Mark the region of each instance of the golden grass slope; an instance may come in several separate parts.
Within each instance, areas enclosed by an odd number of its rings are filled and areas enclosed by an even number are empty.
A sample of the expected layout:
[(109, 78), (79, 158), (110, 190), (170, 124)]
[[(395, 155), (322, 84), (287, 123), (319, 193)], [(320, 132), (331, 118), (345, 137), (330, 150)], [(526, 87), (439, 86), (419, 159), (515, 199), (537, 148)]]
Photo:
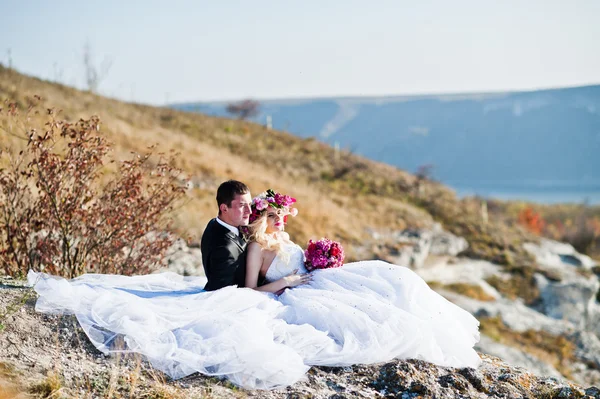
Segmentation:
[[(314, 139), (302, 139), (284, 132), (269, 130), (258, 124), (118, 101), (24, 75), (0, 65), (0, 100), (11, 100), (25, 109), (35, 94), (41, 96), (43, 107), (61, 109), (63, 118), (69, 120), (98, 115), (102, 122), (102, 133), (113, 143), (116, 158), (126, 158), (131, 151), (143, 151), (148, 145), (157, 144), (160, 151), (178, 151), (177, 165), (190, 174), (194, 187), (188, 191), (186, 203), (173, 215), (176, 230), (195, 241), (199, 239), (208, 220), (216, 215), (214, 194), (219, 182), (232, 178), (247, 182), (254, 195), (270, 187), (298, 198), (299, 216), (289, 222), (288, 229), (293, 238), (302, 245), (310, 238), (325, 236), (341, 241), (352, 259), (373, 255), (364, 251), (370, 238), (370, 230), (392, 231), (409, 227), (426, 227), (436, 220), (452, 231), (465, 237), (472, 245), (470, 256), (504, 262), (531, 262), (519, 246), (525, 236), (523, 231), (492, 220), (484, 224), (476, 204), (457, 200), (451, 189), (433, 182), (423, 182), (418, 189), (415, 176), (391, 166), (364, 159), (346, 151), (338, 151)], [(3, 148), (23, 146), (23, 139), (13, 136), (4, 116), (0, 116), (0, 139)], [(37, 128), (43, 128), (40, 120)]]

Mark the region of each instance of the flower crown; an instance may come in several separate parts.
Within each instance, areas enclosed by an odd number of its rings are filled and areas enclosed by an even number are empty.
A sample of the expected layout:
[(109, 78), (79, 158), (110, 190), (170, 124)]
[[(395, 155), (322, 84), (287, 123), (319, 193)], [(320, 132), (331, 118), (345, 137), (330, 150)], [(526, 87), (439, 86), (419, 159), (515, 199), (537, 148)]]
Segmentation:
[(295, 203), (296, 199), (287, 195), (282, 195), (284, 194), (274, 192), (271, 188), (260, 194), (252, 199), (251, 206), (252, 212), (249, 219), (249, 223), (252, 223), (264, 214), (269, 206), (278, 209), (283, 209), (288, 212), (285, 216), (287, 219), (287, 214), (295, 216), (299, 213), (297, 209), (290, 206)]

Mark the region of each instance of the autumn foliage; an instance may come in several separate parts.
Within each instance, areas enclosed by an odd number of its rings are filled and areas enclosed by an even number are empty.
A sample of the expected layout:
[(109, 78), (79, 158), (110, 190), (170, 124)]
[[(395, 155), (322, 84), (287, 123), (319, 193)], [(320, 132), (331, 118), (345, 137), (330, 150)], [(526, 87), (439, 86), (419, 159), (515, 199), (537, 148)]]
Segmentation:
[(146, 154), (133, 154), (131, 159), (117, 162), (115, 175), (105, 176), (110, 160), (111, 145), (100, 134), (100, 120), (95, 116), (72, 123), (60, 119), (52, 108), (41, 113), (34, 104), (22, 116), (16, 104), (5, 103), (6, 108), (0, 111), (0, 126), (14, 136), (22, 136), (27, 144), (19, 153), (0, 147), (0, 207), (0, 267), (9, 275), (24, 275), (31, 269), (71, 278), (86, 272), (127, 274), (146, 273), (156, 266), (174, 238), (168, 233), (169, 221), (167, 216), (184, 192), (181, 174), (163, 154), (154, 154), (151, 147)]
[(545, 230), (545, 235), (556, 240), (568, 242), (578, 251), (590, 255), (597, 255), (600, 248), (600, 218), (596, 216), (587, 215), (584, 210), (579, 216), (574, 219), (568, 218), (564, 221), (558, 220), (548, 223)]
[(533, 233), (540, 235), (544, 231), (545, 223), (542, 217), (530, 207), (527, 207), (520, 211), (518, 218), (518, 222), (526, 228)]
[(520, 210), (518, 217), (518, 222), (530, 231), (536, 234), (555, 240), (565, 242), (570, 244), (579, 252), (590, 255), (598, 256), (600, 248), (600, 218), (594, 212), (593, 208), (585, 207), (580, 208), (574, 216), (574, 211), (568, 212), (560, 211), (560, 209), (555, 210), (545, 211), (544, 216), (537, 212), (530, 206)]

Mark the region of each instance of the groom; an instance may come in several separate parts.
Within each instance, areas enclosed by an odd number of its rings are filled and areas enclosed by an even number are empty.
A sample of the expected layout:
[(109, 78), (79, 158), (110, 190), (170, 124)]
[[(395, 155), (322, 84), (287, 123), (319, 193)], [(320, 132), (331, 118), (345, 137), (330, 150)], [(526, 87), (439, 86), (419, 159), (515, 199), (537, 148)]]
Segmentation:
[(239, 230), (239, 226), (248, 226), (251, 210), (251, 195), (249, 189), (244, 183), (234, 180), (229, 180), (219, 186), (216, 197), (219, 209), (218, 217), (211, 220), (208, 224), (202, 236), (201, 243), (201, 248), (203, 265), (208, 281), (204, 289), (210, 291), (237, 284), (239, 288), (243, 287), (245, 283), (246, 243)]

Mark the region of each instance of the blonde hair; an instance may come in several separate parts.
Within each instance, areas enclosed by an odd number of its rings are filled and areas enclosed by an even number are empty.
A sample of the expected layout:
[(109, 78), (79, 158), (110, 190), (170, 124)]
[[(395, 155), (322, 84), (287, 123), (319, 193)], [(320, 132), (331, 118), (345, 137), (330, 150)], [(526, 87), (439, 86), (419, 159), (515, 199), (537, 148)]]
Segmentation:
[(289, 258), (289, 254), (285, 251), (281, 251), (282, 247), (285, 242), (285, 238), (288, 237), (287, 233), (266, 234), (267, 224), (267, 212), (265, 212), (255, 220), (255, 221), (248, 225), (248, 240), (256, 242), (264, 249), (271, 251), (275, 251), (277, 254), (281, 254), (284, 259), (285, 260)]

